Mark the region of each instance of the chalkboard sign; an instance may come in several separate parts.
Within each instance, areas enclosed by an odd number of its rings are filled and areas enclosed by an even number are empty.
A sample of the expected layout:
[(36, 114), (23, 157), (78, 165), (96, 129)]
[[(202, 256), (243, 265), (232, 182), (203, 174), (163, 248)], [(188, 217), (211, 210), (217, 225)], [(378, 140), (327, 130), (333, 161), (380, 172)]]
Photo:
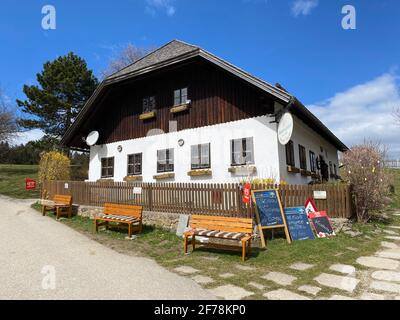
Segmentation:
[(258, 212), (260, 218), (260, 222), (262, 227), (269, 227), (279, 225), (283, 225), (284, 223), (281, 208), (276, 190), (266, 190), (268, 191), (257, 192), (254, 194), (256, 206), (257, 204)]
[(312, 230), (304, 207), (296, 207), (292, 208), (285, 208), (285, 215), (288, 226), (289, 232), (292, 240), (311, 240), (315, 239), (314, 235)]
[(323, 238), (329, 236), (334, 236), (335, 234), (329, 219), (326, 213), (326, 212), (323, 211), (321, 212), (310, 213), (310, 217), (314, 228), (318, 237)]
[(291, 242), (284, 215), (278, 191), (279, 190), (273, 189), (271, 190), (258, 190), (252, 191), (252, 198), (255, 205), (257, 222), (261, 240), (262, 247), (265, 247), (265, 241), (263, 231), (265, 229), (284, 228), (286, 238), (289, 243)]

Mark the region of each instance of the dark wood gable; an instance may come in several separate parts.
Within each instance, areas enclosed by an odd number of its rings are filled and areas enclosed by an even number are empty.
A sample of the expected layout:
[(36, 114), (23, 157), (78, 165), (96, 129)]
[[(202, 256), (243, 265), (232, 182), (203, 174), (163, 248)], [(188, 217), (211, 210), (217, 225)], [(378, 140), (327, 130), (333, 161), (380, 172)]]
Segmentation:
[[(178, 67), (160, 71), (129, 81), (112, 85), (96, 103), (89, 116), (80, 128), (79, 132), (71, 142), (71, 146), (81, 148), (86, 147), (82, 139), (91, 131), (96, 130), (100, 132), (100, 140), (97, 144), (103, 144), (143, 137), (145, 137), (151, 129), (159, 129), (169, 133), (169, 121), (173, 120), (177, 121), (178, 130), (201, 127), (239, 120), (274, 113), (274, 101), (269, 95), (198, 57)], [(189, 98), (192, 102), (189, 110), (174, 114), (170, 112), (174, 102), (174, 90), (185, 87), (189, 88)], [(142, 102), (144, 97), (156, 95), (156, 117), (148, 120), (139, 120), (142, 111)]]

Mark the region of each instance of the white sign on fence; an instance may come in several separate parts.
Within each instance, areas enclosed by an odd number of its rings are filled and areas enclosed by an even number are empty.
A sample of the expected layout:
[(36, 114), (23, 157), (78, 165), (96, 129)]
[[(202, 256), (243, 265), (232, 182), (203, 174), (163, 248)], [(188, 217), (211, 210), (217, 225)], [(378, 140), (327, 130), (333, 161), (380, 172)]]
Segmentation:
[(140, 187), (134, 187), (133, 192), (134, 195), (141, 195), (142, 193), (142, 188)]
[(67, 189), (69, 188), (69, 184), (67, 183), (65, 183), (64, 188)]
[(314, 199), (319, 200), (326, 200), (327, 198), (327, 192), (325, 191), (314, 191)]

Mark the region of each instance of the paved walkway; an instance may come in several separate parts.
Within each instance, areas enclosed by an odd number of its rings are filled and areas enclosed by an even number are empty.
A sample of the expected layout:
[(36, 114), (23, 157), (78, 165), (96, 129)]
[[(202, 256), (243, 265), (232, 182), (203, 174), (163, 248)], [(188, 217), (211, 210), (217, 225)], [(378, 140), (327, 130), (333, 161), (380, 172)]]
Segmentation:
[(214, 295), (204, 290), (192, 280), (170, 272), (160, 266), (150, 259), (123, 255), (105, 247), (98, 243), (89, 239), (66, 226), (47, 217), (43, 217), (28, 206), (33, 201), (21, 200), (16, 200), (0, 196), (0, 241), (1, 245), (0, 262), (0, 299), (214, 299)]

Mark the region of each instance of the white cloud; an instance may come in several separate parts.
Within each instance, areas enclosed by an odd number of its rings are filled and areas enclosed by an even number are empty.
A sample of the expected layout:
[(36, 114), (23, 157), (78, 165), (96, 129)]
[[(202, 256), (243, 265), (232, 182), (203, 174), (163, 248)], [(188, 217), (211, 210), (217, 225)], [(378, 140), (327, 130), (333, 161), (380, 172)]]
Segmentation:
[(304, 15), (305, 16), (310, 14), (312, 10), (318, 6), (318, 0), (295, 0), (292, 4), (291, 10), (292, 14), (296, 17), (300, 15)]
[(343, 92), (338, 93), (325, 101), (308, 106), (309, 109), (318, 117), (345, 143), (349, 146), (368, 140), (380, 141), (389, 148), (389, 156), (392, 157), (400, 158), (400, 127), (396, 122), (392, 114), (393, 108), (400, 105), (400, 88), (397, 75), (390, 73), (386, 73), (370, 81), (353, 87)]
[(39, 129), (34, 129), (24, 132), (18, 133), (12, 140), (10, 144), (12, 145), (16, 145), (25, 144), (30, 141), (35, 141), (40, 139), (45, 135), (43, 131)]
[(176, 11), (176, 7), (172, 4), (176, 1), (174, 0), (145, 0), (147, 1), (146, 12), (154, 16), (156, 15), (157, 11), (162, 11), (166, 14), (171, 17), (171, 16), (175, 15)]

